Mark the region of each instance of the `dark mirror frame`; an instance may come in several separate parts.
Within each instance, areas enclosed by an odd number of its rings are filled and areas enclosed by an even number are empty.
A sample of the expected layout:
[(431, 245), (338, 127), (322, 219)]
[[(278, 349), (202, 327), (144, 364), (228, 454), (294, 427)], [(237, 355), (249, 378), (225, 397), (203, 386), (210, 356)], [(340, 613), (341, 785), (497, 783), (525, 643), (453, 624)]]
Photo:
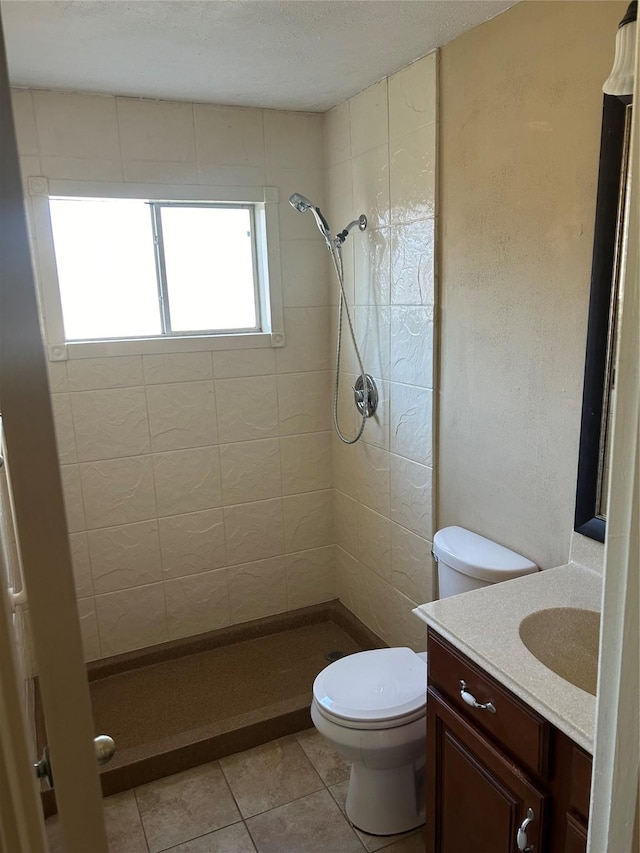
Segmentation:
[(604, 543), (606, 531), (606, 519), (599, 514), (599, 493), (601, 442), (601, 432), (603, 428), (603, 410), (607, 404), (608, 348), (612, 294), (616, 253), (618, 216), (626, 132), (627, 105), (615, 96), (604, 95), (604, 99), (598, 180), (586, 351), (574, 531)]

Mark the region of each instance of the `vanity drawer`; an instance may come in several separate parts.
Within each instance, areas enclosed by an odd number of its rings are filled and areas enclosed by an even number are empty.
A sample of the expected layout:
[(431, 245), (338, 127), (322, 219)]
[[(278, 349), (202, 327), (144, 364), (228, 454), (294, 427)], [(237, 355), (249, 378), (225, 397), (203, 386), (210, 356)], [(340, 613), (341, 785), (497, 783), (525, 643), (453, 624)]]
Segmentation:
[[(428, 676), (429, 684), (436, 687), (476, 726), (494, 738), (506, 752), (535, 773), (544, 778), (548, 776), (550, 752), (550, 724), (460, 652), (430, 629), (428, 635)], [(461, 696), (461, 680), (466, 684), (466, 692), (480, 704), (491, 703), (495, 710), (475, 708), (468, 704)]]
[(592, 757), (574, 744), (572, 755), (570, 785), (570, 806), (584, 821), (588, 821), (592, 770)]

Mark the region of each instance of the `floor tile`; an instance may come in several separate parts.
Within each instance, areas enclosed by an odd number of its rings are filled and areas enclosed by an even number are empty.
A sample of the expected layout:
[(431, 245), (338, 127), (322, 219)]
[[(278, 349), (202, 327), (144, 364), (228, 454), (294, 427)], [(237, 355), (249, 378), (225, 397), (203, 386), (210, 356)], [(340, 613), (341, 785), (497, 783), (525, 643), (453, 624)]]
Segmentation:
[[(413, 837), (417, 835), (420, 842), (422, 830), (411, 830), (410, 832), (387, 836), (372, 835), (362, 831), (354, 827), (355, 832), (366, 849), (370, 853), (376, 851), (383, 850), (387, 853), (388, 850), (396, 850), (394, 843), (408, 843)], [(345, 813), (345, 804), (348, 785), (348, 781), (329, 787), (329, 791), (343, 813)], [(407, 847), (407, 853), (413, 853), (413, 848)], [(399, 853), (403, 853), (403, 847), (397, 848)], [(423, 851), (424, 845), (415, 849)]]
[(315, 729), (310, 729), (296, 735), (299, 744), (322, 779), (327, 786), (348, 780), (350, 775), (350, 763), (331, 748), (326, 739)]
[(221, 759), (220, 764), (244, 818), (252, 816), (299, 798), (323, 788), (323, 783), (294, 737), (288, 737), (256, 748)]
[(239, 821), (240, 815), (218, 764), (214, 762), (147, 784), (136, 789), (136, 796), (150, 852), (157, 853)]
[(424, 853), (425, 849), (425, 842), (422, 830), (417, 833), (414, 833), (403, 840), (396, 842), (385, 849), (385, 853)]
[(326, 789), (325, 789), (249, 819), (247, 825), (259, 853), (363, 853), (362, 845)]
[(165, 853), (255, 853), (256, 849), (246, 828), (244, 823), (237, 823), (172, 848)]
[[(109, 853), (148, 853), (148, 850), (133, 790), (103, 799), (105, 823), (109, 845)], [(49, 842), (50, 853), (65, 853), (66, 847), (63, 841), (59, 819), (57, 815), (46, 820), (47, 837)]]

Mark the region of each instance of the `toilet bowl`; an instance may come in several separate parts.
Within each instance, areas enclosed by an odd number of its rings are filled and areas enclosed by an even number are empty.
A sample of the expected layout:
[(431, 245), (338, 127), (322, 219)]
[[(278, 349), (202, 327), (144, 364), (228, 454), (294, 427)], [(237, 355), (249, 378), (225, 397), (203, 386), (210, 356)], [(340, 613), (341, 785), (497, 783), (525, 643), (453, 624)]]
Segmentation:
[(311, 714), (314, 725), (336, 751), (352, 763), (346, 803), (347, 816), (354, 826), (371, 834), (389, 835), (407, 831), (424, 823), (424, 794), (423, 789), (426, 704), (426, 658), (407, 648), (390, 648), (361, 652), (343, 658), (324, 669), (314, 681)]
[[(311, 715), (314, 725), (336, 751), (352, 763), (346, 803), (347, 818), (358, 828), (373, 835), (391, 835), (411, 830), (424, 822), (424, 777), (426, 721), (426, 655), (406, 648), (386, 648), (352, 654), (329, 665), (314, 679)], [(447, 527), (434, 534), (433, 554), (437, 563), (440, 597), (447, 597), (538, 571), (538, 567), (528, 559), (475, 533), (459, 527)]]

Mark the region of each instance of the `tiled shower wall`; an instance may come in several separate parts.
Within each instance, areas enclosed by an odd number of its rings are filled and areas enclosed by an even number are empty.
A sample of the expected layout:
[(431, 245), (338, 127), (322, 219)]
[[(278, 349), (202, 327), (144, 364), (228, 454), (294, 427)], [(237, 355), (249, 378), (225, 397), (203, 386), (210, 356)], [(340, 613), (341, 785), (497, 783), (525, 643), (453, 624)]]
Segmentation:
[[(88, 660), (339, 597), (389, 643), (424, 646), (423, 631), (409, 610), (432, 597), (431, 536), (436, 60), (432, 54), (331, 111), (327, 116), (32, 90), (13, 92), (23, 175), (75, 180), (184, 184), (187, 199), (190, 185), (266, 185), (278, 187), (286, 345), (283, 349), (77, 359), (49, 364), (79, 606)], [(355, 230), (345, 248), (346, 287), (367, 369), (378, 381), (381, 400), (377, 417), (368, 423), (363, 442), (348, 448), (331, 437), (331, 367), (334, 344), (336, 288), (328, 274), (328, 257), (312, 217), (293, 212), (286, 199), (297, 190), (327, 207), (334, 232), (363, 211), (370, 220), (365, 235)], [(355, 429), (349, 388), (355, 380), (353, 350), (345, 343), (340, 420), (348, 433)]]
[[(366, 232), (353, 231), (344, 260), (348, 302), (354, 307), (356, 335), (361, 348), (366, 371), (375, 377), (381, 397), (378, 412), (365, 429), (363, 440), (351, 448), (333, 439), (338, 594), (347, 607), (390, 644), (424, 648), (424, 633), (410, 609), (433, 598), (433, 562), (431, 557), (433, 473), (433, 330), (436, 187), (436, 91), (437, 55), (432, 53), (328, 112), (325, 125), (328, 203), (331, 220), (341, 226), (364, 211), (370, 221)], [(347, 333), (343, 334), (344, 348), (341, 420), (353, 435), (355, 424), (348, 407), (357, 367)]]
[(301, 191), (324, 204), (323, 116), (22, 89), (13, 94), (23, 174), (78, 180), (184, 184), (187, 200), (190, 185), (267, 185), (279, 188), (286, 347), (279, 349), (81, 359), (50, 363), (51, 383), (80, 612), (88, 660), (335, 598), (329, 390), (329, 295), (326, 254), (311, 217), (298, 214), (286, 202), (293, 190)]

